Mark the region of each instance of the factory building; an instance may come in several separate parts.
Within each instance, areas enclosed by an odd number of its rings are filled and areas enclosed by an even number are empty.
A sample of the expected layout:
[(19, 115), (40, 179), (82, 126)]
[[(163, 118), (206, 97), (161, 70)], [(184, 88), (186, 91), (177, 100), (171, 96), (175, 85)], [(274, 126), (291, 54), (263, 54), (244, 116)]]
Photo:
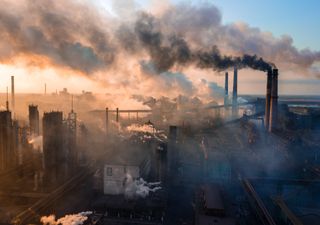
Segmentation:
[(30, 133), (32, 136), (36, 136), (40, 135), (39, 122), (39, 115), (38, 106), (34, 105), (29, 105), (29, 119)]
[(67, 127), (65, 128), (67, 129), (66, 132), (66, 147), (68, 155), (68, 164), (73, 173), (78, 163), (77, 143), (77, 115), (72, 109), (68, 116), (66, 123)]
[(63, 139), (63, 116), (62, 112), (51, 112), (47, 113), (44, 113), (43, 122), (43, 150), (44, 154), (45, 176), (46, 182), (53, 183), (63, 178), (66, 172), (64, 168), (66, 164), (66, 154), (64, 150)]
[(15, 155), (14, 149), (13, 126), (13, 122), (11, 116), (11, 112), (8, 110), (4, 111), (1, 111), (0, 114), (0, 170), (3, 171), (8, 169), (13, 166), (15, 160), (13, 160)]

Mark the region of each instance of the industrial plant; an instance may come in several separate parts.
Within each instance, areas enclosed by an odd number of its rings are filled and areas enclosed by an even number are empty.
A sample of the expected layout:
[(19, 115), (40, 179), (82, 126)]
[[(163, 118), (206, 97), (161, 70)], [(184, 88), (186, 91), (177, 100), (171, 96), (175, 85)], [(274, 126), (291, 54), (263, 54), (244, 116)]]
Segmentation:
[(320, 68), (319, 23), (319, 1), (272, 1), (124, 0), (0, 0), (0, 225), (320, 225)]
[[(233, 73), (233, 92), (229, 93), (229, 73), (225, 72), (225, 90), (222, 104), (197, 106), (185, 108), (182, 103), (173, 108), (163, 104), (160, 108), (140, 109), (121, 109), (117, 108), (91, 109), (81, 107), (81, 112), (77, 113), (75, 106), (82, 102), (93, 101), (94, 97), (82, 99), (89, 94), (71, 95), (66, 89), (58, 95), (39, 94), (34, 102), (23, 102), (28, 105), (25, 117), (21, 116), (17, 103), (22, 101), (15, 94), (14, 78), (12, 75), (11, 102), (8, 91), (4, 97), (6, 101), (6, 109), (0, 112), (1, 197), (0, 210), (1, 224), (54, 224), (55, 219), (45, 215), (61, 217), (67, 214), (80, 216), (85, 224), (227, 224), (317, 224), (317, 213), (320, 209), (317, 191), (319, 187), (319, 156), (320, 102), (318, 98), (293, 97), (278, 96), (278, 69), (267, 70), (266, 96), (239, 96), (237, 92), (239, 68), (235, 67)], [(63, 111), (48, 110), (47, 102), (53, 101), (52, 97), (57, 101), (66, 101), (69, 106)], [(163, 121), (162, 116), (166, 116), (167, 120)]]

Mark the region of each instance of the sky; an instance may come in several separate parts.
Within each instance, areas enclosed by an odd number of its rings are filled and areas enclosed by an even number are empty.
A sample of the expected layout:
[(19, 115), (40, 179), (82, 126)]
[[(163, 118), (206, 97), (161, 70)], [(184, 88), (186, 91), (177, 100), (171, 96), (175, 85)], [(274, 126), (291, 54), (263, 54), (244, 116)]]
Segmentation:
[[(280, 37), (282, 35), (287, 34), (293, 37), (295, 46), (300, 49), (309, 48), (320, 51), (320, 40), (319, 42), (320, 34), (320, 15), (319, 11), (320, 7), (320, 1), (316, 0), (308, 0), (304, 1), (300, 0), (207, 0), (203, 1), (195, 0), (171, 0), (172, 3), (179, 4), (179, 3), (192, 4), (196, 5), (200, 3), (212, 3), (215, 5), (221, 10), (222, 14), (223, 23), (231, 23), (239, 21), (247, 23), (264, 31), (270, 31), (275, 35)], [(144, 0), (140, 0), (139, 3), (143, 6), (149, 5), (153, 1)]]
[[(300, 1), (302, 0), (245, 0), (241, 1), (237, 0), (209, 0), (205, 1), (185, 0), (135, 0), (140, 9), (155, 11), (155, 8), (164, 8), (171, 5), (182, 4), (198, 6), (207, 3), (213, 4), (220, 10), (222, 17), (222, 25), (244, 23), (253, 28), (257, 28), (263, 32), (269, 32), (276, 38), (280, 39), (285, 35), (290, 36), (293, 41), (293, 46), (299, 50), (308, 49), (311, 51), (320, 51), (320, 18), (318, 11), (320, 6), (320, 2), (316, 0)], [(66, 70), (59, 68), (34, 68), (31, 70), (24, 65), (19, 63), (13, 64), (0, 64), (0, 92), (3, 92), (10, 83), (10, 76), (14, 74), (17, 78), (16, 87), (16, 92), (35, 92), (39, 93), (43, 92), (45, 82), (47, 85), (48, 92), (55, 92), (56, 89), (60, 90), (65, 86), (72, 92), (80, 92), (84, 90), (96, 92), (105, 92), (105, 86), (101, 85), (96, 81), (82, 77), (72, 75), (72, 70)], [(307, 76), (297, 73), (290, 72), (281, 74), (279, 92), (282, 94), (290, 94), (294, 93), (303, 94), (320, 94), (319, 86), (320, 82), (318, 78)], [(256, 76), (251, 70), (244, 70), (239, 78), (239, 92), (245, 94), (263, 94), (264, 91), (265, 81), (263, 76)], [(89, 2), (95, 4), (100, 11), (106, 10), (108, 13), (115, 14), (112, 8), (113, 4), (112, 0), (86, 0)], [(222, 76), (212, 76), (207, 79), (217, 83), (223, 87), (224, 81)], [(134, 0), (126, 0), (126, 2), (131, 2)]]
[(294, 38), (294, 45), (300, 49), (309, 48), (320, 51), (320, 44), (319, 39), (320, 35), (320, 31), (319, 27), (320, 23), (320, 12), (319, 14), (320, 2), (317, 0), (309, 0), (305, 1), (297, 0), (246, 0), (241, 1), (231, 0), (217, 0), (213, 2), (222, 10), (224, 24), (236, 21), (242, 21), (266, 31), (270, 31), (277, 36), (280, 36), (284, 34), (288, 34)]

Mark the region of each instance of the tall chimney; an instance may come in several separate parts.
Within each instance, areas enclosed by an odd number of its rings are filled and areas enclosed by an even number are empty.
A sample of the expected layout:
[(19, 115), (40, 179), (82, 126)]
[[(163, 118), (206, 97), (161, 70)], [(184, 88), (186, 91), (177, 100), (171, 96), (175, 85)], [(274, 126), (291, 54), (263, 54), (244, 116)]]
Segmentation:
[(6, 111), (9, 111), (9, 99), (7, 98), (9, 98), (8, 94), (9, 96), (8, 91), (8, 87), (7, 85), (6, 92)]
[(270, 69), (267, 74), (267, 79), (266, 94), (265, 111), (265, 126), (266, 130), (269, 130), (270, 111), (271, 92), (272, 88), (272, 69)]
[(273, 132), (277, 127), (278, 119), (278, 69), (273, 69), (272, 82), (271, 96), (270, 109), (270, 113), (269, 128), (269, 132)]
[(11, 76), (11, 101), (12, 103), (11, 102), (12, 109), (12, 113), (14, 117), (15, 109), (15, 91), (14, 80), (14, 76)]
[(228, 101), (228, 72), (226, 72), (225, 75), (225, 90), (224, 103), (225, 107), (227, 107)]
[(119, 108), (116, 108), (116, 121), (118, 124), (119, 120)]
[(228, 93), (228, 72), (226, 72), (225, 75), (225, 94), (227, 97)]
[(107, 106), (106, 110), (105, 115), (106, 122), (105, 120), (106, 124), (106, 135), (108, 135), (109, 123), (109, 110)]
[(234, 72), (233, 87), (233, 91), (232, 108), (232, 115), (235, 116), (237, 115), (237, 97), (238, 97), (237, 93), (238, 77), (238, 71), (236, 65), (234, 68)]

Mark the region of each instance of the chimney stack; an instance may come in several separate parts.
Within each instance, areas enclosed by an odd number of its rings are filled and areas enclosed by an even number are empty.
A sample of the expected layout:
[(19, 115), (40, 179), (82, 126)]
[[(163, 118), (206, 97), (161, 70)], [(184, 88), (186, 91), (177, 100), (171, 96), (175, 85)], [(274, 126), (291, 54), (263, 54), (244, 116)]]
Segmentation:
[(9, 98), (8, 94), (9, 96), (8, 91), (8, 87), (7, 85), (6, 92), (6, 111), (9, 111), (9, 99), (7, 98)]
[(277, 127), (278, 119), (278, 69), (273, 69), (272, 80), (271, 98), (270, 107), (270, 113), (269, 128), (269, 132), (273, 132)]
[(116, 121), (118, 124), (119, 120), (119, 108), (116, 108)]
[(225, 75), (225, 91), (224, 102), (225, 108), (228, 103), (227, 99), (228, 101), (228, 72), (226, 72)]
[(106, 122), (105, 120), (106, 124), (106, 135), (108, 135), (109, 125), (109, 110), (107, 106), (105, 114), (105, 118)]
[(267, 79), (266, 94), (265, 111), (265, 126), (266, 130), (269, 130), (270, 111), (271, 96), (272, 84), (272, 69), (270, 69), (267, 74)]
[(238, 94), (237, 96), (238, 76), (238, 71), (236, 65), (234, 68), (234, 72), (233, 87), (233, 91), (232, 108), (232, 115), (235, 116), (237, 115), (237, 100)]
[(227, 97), (228, 93), (228, 72), (226, 72), (225, 75), (225, 94)]
[(15, 109), (15, 89), (14, 80), (14, 76), (11, 76), (11, 99), (12, 113), (14, 117)]

